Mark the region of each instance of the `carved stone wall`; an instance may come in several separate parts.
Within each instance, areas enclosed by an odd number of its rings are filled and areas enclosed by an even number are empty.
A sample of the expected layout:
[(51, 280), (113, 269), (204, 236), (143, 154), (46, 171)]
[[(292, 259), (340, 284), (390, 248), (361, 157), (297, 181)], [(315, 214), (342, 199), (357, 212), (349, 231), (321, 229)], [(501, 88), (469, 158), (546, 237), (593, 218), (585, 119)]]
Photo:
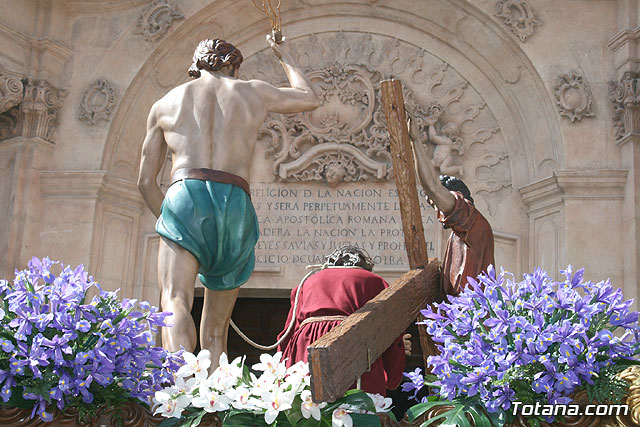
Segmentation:
[(154, 0), (151, 4), (144, 8), (137, 21), (133, 34), (137, 34), (142, 35), (147, 42), (156, 42), (167, 34), (174, 21), (184, 19), (184, 16), (175, 3), (170, 0)]
[[(623, 270), (627, 297), (636, 294), (638, 228), (635, 221), (640, 191), (636, 130), (637, 60), (633, 53), (639, 39), (636, 0), (610, 1), (448, 0), (288, 0), (281, 5), (283, 27), (297, 60), (309, 74), (324, 104), (317, 112), (294, 116), (272, 114), (264, 125), (256, 147), (251, 182), (262, 231), (257, 250), (259, 267), (242, 292), (286, 291), (305, 274), (304, 268), (337, 243), (349, 240), (364, 242), (379, 262), (379, 271), (390, 281), (406, 268), (399, 225), (384, 122), (379, 109), (379, 80), (393, 76), (404, 82), (406, 100), (418, 119), (428, 151), (438, 158), (439, 171), (460, 174), (472, 189), (477, 205), (494, 227), (498, 263), (520, 273), (540, 264), (554, 270), (569, 262), (584, 265), (595, 279), (610, 276), (620, 283)], [(279, 86), (286, 82), (284, 72), (263, 40), (269, 29), (265, 16), (246, 0), (7, 0), (0, 18), (0, 167), (0, 174), (8, 185), (0, 190), (0, 252), (8, 252), (7, 272), (32, 255), (49, 255), (86, 265), (108, 288), (121, 288), (124, 295), (157, 300), (155, 221), (135, 187), (146, 120), (151, 105), (173, 87), (188, 80), (186, 71), (198, 40), (219, 36), (233, 42), (245, 55), (242, 78), (263, 78)], [(423, 216), (431, 256), (440, 256), (448, 233), (434, 221), (433, 211), (425, 206)], [(613, 91), (614, 104), (608, 102), (608, 81), (622, 87)], [(159, 181), (166, 188), (170, 163), (166, 162)], [(87, 90), (98, 79), (110, 82), (99, 87)], [(634, 94), (619, 99), (617, 90)]]
[(79, 120), (83, 121), (91, 125), (95, 125), (101, 121), (109, 121), (115, 109), (117, 100), (116, 91), (112, 83), (105, 79), (98, 79), (93, 81), (83, 96), (80, 106), (78, 116)]
[(32, 138), (40, 138), (50, 142), (54, 142), (58, 121), (58, 113), (66, 96), (66, 91), (58, 89), (44, 80), (35, 80), (31, 78), (27, 78), (21, 81), (14, 77), (10, 77), (5, 80), (6, 97), (3, 93), (3, 103), (6, 109), (0, 113), (0, 141), (17, 136)]
[[(261, 131), (259, 140), (268, 146), (266, 155), (273, 161), (273, 173), (277, 180), (288, 182), (318, 181), (336, 185), (342, 182), (387, 181), (392, 175), (388, 135), (380, 101), (380, 81), (393, 76), (403, 82), (407, 107), (413, 114), (428, 140), (426, 117), (437, 115), (440, 130), (454, 129), (452, 135), (463, 148), (451, 156), (466, 170), (465, 180), (486, 202), (491, 215), (495, 214), (498, 204), (512, 191), (510, 163), (499, 125), (476, 90), (450, 65), (421, 48), (394, 38), (359, 32), (338, 32), (306, 35), (292, 42), (296, 59), (306, 70), (323, 105), (315, 111), (298, 115), (271, 114)], [(241, 75), (246, 78), (259, 78), (277, 85), (286, 85), (280, 65), (268, 51), (261, 51), (245, 59)], [(436, 143), (429, 141), (431, 154), (437, 149)]]
[(554, 92), (559, 109), (560, 115), (567, 117), (573, 122), (576, 120), (580, 121), (584, 117), (593, 117), (593, 97), (587, 84), (584, 80), (583, 76), (575, 72), (560, 75), (558, 83), (554, 87)]

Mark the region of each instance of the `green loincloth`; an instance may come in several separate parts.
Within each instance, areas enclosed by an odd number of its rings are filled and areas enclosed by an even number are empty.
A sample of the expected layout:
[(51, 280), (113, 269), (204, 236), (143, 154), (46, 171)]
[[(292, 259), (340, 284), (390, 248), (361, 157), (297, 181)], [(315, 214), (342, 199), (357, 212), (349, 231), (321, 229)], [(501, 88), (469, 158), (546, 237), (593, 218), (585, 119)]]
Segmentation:
[(193, 179), (184, 179), (173, 184), (168, 190), (162, 205), (161, 214), (156, 224), (156, 231), (162, 236), (174, 242), (194, 255), (199, 264), (198, 276), (203, 285), (212, 290), (228, 290), (237, 288), (248, 280), (255, 266), (254, 247), (259, 237), (259, 229), (257, 217), (249, 196), (241, 188), (231, 184)]

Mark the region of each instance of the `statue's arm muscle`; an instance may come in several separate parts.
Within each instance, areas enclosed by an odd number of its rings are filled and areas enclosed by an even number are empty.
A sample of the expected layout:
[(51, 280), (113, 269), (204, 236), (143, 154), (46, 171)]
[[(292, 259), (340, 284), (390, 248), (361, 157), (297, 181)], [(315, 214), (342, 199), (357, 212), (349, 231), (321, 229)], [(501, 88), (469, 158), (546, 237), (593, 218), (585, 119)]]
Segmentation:
[(422, 143), (418, 141), (414, 142), (415, 139), (412, 134), (412, 140), (413, 150), (415, 154), (416, 168), (419, 180), (428, 197), (432, 200), (438, 209), (442, 211), (445, 215), (450, 213), (453, 209), (455, 204), (455, 198), (440, 182), (435, 166), (432, 161), (428, 156)]
[(147, 132), (143, 144), (138, 181), (138, 186), (143, 197), (148, 207), (157, 218), (160, 215), (162, 202), (164, 198), (161, 190), (156, 181), (157, 176), (163, 165), (167, 151), (167, 146), (162, 128), (158, 125), (157, 108), (154, 104), (147, 121)]

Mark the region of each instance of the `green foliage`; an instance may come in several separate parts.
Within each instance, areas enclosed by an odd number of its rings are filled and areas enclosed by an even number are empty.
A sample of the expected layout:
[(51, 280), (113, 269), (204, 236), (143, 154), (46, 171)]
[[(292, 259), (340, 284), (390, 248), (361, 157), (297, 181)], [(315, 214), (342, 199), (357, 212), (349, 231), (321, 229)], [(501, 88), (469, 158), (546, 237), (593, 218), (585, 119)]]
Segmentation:
[(628, 367), (628, 364), (620, 363), (615, 363), (601, 369), (598, 375), (592, 378), (594, 384), (586, 384), (587, 395), (590, 402), (607, 403), (617, 403), (622, 402), (627, 394), (629, 386), (628, 382), (617, 377), (618, 374)]
[(452, 401), (442, 401), (434, 400), (415, 405), (408, 410), (407, 414), (409, 421), (414, 421), (431, 409), (443, 406), (451, 406), (452, 408), (425, 421), (420, 427), (425, 427), (439, 421), (444, 425), (466, 427), (471, 425), (472, 421), (476, 427), (500, 427), (505, 426), (506, 416), (503, 412), (495, 413), (488, 413), (484, 408), (481, 403), (474, 399), (464, 397), (456, 399)]
[(87, 423), (97, 417), (100, 410), (106, 408), (112, 413), (117, 425), (122, 425), (124, 421), (121, 414), (121, 410), (127, 402), (131, 402), (148, 407), (137, 399), (131, 397), (129, 393), (117, 384), (113, 383), (105, 387), (96, 385), (96, 391), (93, 393), (94, 399), (92, 403), (87, 403), (83, 401), (82, 396), (69, 397), (66, 409), (75, 409), (78, 413), (78, 420), (82, 423)]

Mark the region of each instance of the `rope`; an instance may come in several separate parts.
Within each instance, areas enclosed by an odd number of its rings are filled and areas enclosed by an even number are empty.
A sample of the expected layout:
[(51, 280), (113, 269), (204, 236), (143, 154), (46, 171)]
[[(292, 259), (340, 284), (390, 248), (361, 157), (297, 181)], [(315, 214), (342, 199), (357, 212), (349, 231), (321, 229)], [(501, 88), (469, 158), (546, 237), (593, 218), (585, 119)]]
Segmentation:
[(258, 349), (268, 351), (277, 348), (287, 337), (291, 332), (296, 319), (295, 313), (297, 312), (298, 301), (300, 292), (305, 281), (312, 275), (319, 271), (329, 268), (362, 268), (357, 266), (330, 266), (327, 263), (307, 266), (306, 268), (312, 270), (306, 274), (300, 282), (294, 298), (293, 315), (286, 330), (279, 340), (272, 345), (266, 346), (257, 343), (252, 340), (243, 333), (231, 319), (230, 321), (230, 325), (243, 340), (252, 346)]

